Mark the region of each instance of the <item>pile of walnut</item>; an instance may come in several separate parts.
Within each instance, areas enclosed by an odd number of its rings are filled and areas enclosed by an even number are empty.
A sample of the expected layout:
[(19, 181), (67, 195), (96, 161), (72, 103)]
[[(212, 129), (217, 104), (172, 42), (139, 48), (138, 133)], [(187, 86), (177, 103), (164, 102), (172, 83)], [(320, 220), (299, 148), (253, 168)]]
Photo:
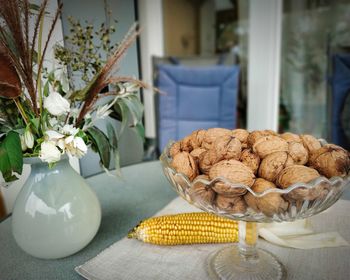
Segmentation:
[[(320, 176), (330, 177), (337, 176), (345, 176), (349, 173), (350, 165), (350, 153), (342, 148), (332, 144), (327, 144), (322, 147), (317, 139), (310, 135), (298, 135), (291, 133), (278, 134), (270, 130), (266, 130), (249, 132), (243, 129), (230, 130), (221, 128), (213, 128), (206, 130), (197, 130), (190, 135), (172, 145), (170, 152), (172, 167), (184, 174), (192, 181), (198, 178), (212, 180), (220, 176), (227, 178), (231, 182), (243, 184), (250, 187), (255, 192), (262, 192), (268, 189), (277, 188), (284, 189), (297, 182), (307, 183)], [(277, 193), (270, 193), (258, 199), (245, 189), (233, 188), (221, 181), (219, 181), (209, 186), (199, 182), (192, 186), (190, 193), (194, 199), (199, 199), (229, 213), (244, 213), (248, 207), (259, 213), (261, 212), (268, 216), (286, 211), (291, 203), (299, 203), (305, 200), (312, 200), (326, 196), (331, 186), (323, 183), (312, 189), (299, 188), (286, 195), (281, 195)]]

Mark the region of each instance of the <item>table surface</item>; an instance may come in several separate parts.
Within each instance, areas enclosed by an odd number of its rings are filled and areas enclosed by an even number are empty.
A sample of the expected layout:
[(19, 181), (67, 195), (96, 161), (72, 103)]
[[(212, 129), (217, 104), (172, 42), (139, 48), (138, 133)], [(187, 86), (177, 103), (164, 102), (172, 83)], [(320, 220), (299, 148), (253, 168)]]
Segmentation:
[[(102, 219), (100, 228), (97, 234), (90, 244), (75, 255), (66, 258), (55, 260), (42, 260), (34, 258), (26, 254), (16, 245), (11, 233), (11, 216), (0, 223), (0, 280), (25, 279), (83, 279), (74, 271), (75, 267), (94, 257), (105, 248), (124, 237), (130, 229), (141, 220), (151, 216), (170, 202), (177, 194), (172, 190), (161, 169), (160, 163), (158, 161), (138, 164), (122, 168), (123, 179), (108, 176), (104, 173), (87, 179), (88, 183), (95, 191), (100, 201), (102, 209)], [(262, 247), (266, 248), (279, 257), (288, 269), (303, 267), (315, 271), (313, 279), (323, 279), (321, 275), (317, 275), (317, 267), (321, 262), (321, 265), (329, 265), (331, 270), (337, 271), (336, 266), (342, 274), (336, 275), (331, 279), (348, 279), (343, 276), (350, 275), (350, 248), (346, 247), (308, 250), (299, 250), (283, 248), (262, 242)], [(328, 231), (339, 231), (346, 240), (350, 243), (350, 219), (347, 218), (350, 212), (350, 202), (346, 201), (337, 202), (344, 213), (330, 220)], [(311, 256), (308, 264), (303, 263), (306, 255)], [(328, 261), (324, 259), (318, 263), (317, 256), (327, 257)], [(319, 221), (323, 218), (315, 216)], [(333, 260), (341, 260), (335, 264)], [(338, 255), (342, 258), (334, 258)]]

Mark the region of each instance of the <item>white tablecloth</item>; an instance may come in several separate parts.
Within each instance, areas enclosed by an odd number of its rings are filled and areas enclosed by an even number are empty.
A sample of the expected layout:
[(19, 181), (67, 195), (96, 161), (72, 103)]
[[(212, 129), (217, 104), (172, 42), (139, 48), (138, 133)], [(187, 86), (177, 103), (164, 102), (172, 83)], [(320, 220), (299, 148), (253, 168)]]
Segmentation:
[[(222, 247), (233, 245), (223, 244), (195, 245), (164, 247), (146, 244), (136, 240), (131, 240), (124, 238), (114, 244), (86, 263), (76, 268), (77, 273), (90, 280), (135, 280), (139, 279), (148, 280), (158, 279), (177, 280), (181, 279), (194, 280), (202, 280), (209, 279), (206, 268), (208, 255)], [(270, 244), (260, 238), (258, 246), (271, 252), (285, 265), (287, 272), (287, 279), (299, 280), (303, 279), (332, 280), (350, 279), (350, 247), (343, 247), (303, 250), (286, 248)], [(315, 232), (322, 232), (337, 231), (346, 241), (350, 242), (350, 201), (340, 200), (328, 210), (311, 218), (311, 222)], [(181, 198), (177, 198), (156, 215), (160, 215), (183, 212), (198, 211)]]

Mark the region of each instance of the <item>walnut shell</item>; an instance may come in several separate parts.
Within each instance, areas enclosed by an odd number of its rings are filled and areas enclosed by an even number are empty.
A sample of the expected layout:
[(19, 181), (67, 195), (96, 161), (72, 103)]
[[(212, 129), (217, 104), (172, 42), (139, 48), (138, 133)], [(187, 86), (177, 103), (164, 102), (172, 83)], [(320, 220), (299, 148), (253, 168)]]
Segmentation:
[(257, 140), (258, 140), (262, 137), (272, 135), (276, 136), (277, 135), (274, 131), (270, 130), (256, 130), (254, 131), (253, 131), (248, 135), (247, 140), (248, 147), (253, 147), (253, 146)]
[(293, 165), (293, 161), (291, 157), (289, 156), (287, 152), (275, 152), (271, 154), (270, 154), (263, 159), (260, 165), (258, 173), (260, 177), (265, 179), (271, 182), (275, 182), (276, 179), (279, 174), (284, 168), (288, 166)]
[(221, 195), (217, 195), (215, 202), (216, 205), (218, 209), (232, 214), (241, 213), (245, 213), (247, 206), (244, 200), (240, 197), (226, 197)]
[(249, 132), (247, 130), (243, 129), (235, 129), (233, 130), (232, 131), (232, 136), (236, 137), (242, 144), (247, 143), (247, 139), (249, 135)]
[[(286, 211), (288, 207), (288, 202), (286, 202), (280, 194), (276, 193), (270, 193), (263, 196), (259, 198), (255, 196), (248, 191), (244, 198), (248, 206), (252, 208), (257, 213), (261, 212), (268, 216), (272, 216), (276, 213), (280, 213)], [(254, 192), (259, 193), (263, 192), (269, 189), (276, 189), (276, 186), (272, 183), (262, 178), (258, 178), (255, 182), (251, 188)]]
[(202, 144), (204, 138), (206, 134), (206, 130), (200, 129), (202, 130), (196, 130), (191, 133), (190, 138), (190, 143), (193, 149), (200, 148)]
[(192, 141), (192, 137), (193, 136), (189, 135), (185, 137), (180, 141), (180, 145), (181, 151), (191, 152), (193, 150)]
[[(191, 197), (194, 201), (199, 201), (206, 204), (212, 204), (215, 198), (216, 194), (212, 189), (211, 186), (209, 186), (201, 182), (197, 182), (190, 188), (189, 193)], [(210, 180), (209, 179), (209, 177), (205, 175), (200, 175), (195, 178), (195, 180), (200, 179)]]
[(226, 159), (232, 159), (239, 160), (241, 153), (241, 143), (238, 139), (233, 136), (229, 135), (225, 135), (215, 140), (213, 145), (211, 149), (213, 151), (212, 153), (216, 155), (216, 158), (213, 164), (221, 160)]
[[(320, 176), (320, 174), (314, 169), (306, 166), (300, 165), (291, 165), (282, 170), (279, 175), (276, 181), (277, 185), (284, 189), (287, 188), (293, 184), (298, 182), (307, 183)], [(311, 189), (301, 188), (295, 189), (285, 196), (290, 199), (297, 200), (313, 200), (321, 195), (321, 189), (315, 187)]]
[(284, 151), (287, 152), (288, 150), (288, 143), (283, 139), (277, 136), (271, 135), (268, 136), (260, 137), (255, 143), (253, 146), (253, 151), (257, 153), (261, 159), (265, 158), (268, 155), (272, 153), (280, 151)]
[[(252, 171), (246, 166), (242, 163), (238, 161), (234, 160), (223, 160), (213, 165), (209, 171), (209, 178), (212, 180), (220, 176), (225, 178), (233, 183), (237, 183), (245, 185), (249, 187), (253, 185), (255, 177)], [(213, 187), (214, 191), (215, 191), (219, 194), (223, 195), (227, 197), (232, 197), (246, 193), (246, 189), (242, 188), (231, 187), (230, 185), (222, 182), (217, 182)]]
[(289, 154), (292, 158), (295, 164), (298, 164), (303, 165), (307, 163), (309, 159), (309, 156), (308, 151), (301, 142), (288, 142), (288, 150)]
[(252, 170), (252, 172), (256, 175), (258, 169), (260, 164), (260, 157), (250, 149), (244, 149), (241, 154), (240, 161)]
[(175, 142), (170, 148), (169, 153), (172, 158), (174, 158), (175, 155), (181, 152), (181, 142), (179, 141), (177, 142)]
[(216, 163), (222, 160), (227, 159), (239, 159), (241, 152), (241, 144), (238, 139), (234, 137), (229, 135), (225, 135), (225, 136), (218, 138), (214, 141), (211, 149), (206, 152), (201, 154), (199, 158), (199, 168), (204, 174), (208, 174), (210, 168)]
[(302, 140), (299, 135), (289, 132), (286, 132), (282, 134), (281, 133), (280, 137), (289, 143), (290, 142), (295, 142), (302, 143)]
[(336, 145), (332, 144), (327, 144), (314, 152), (310, 161), (312, 166), (317, 170), (323, 175), (329, 178), (336, 176), (345, 176), (349, 173), (350, 167), (350, 160), (349, 153), (344, 149)]
[(192, 156), (187, 152), (180, 152), (174, 156), (172, 163), (171, 161), (171, 166), (179, 172), (184, 174), (185, 175), (192, 181), (198, 174), (198, 168)]
[(202, 147), (208, 150), (212, 147), (213, 142), (218, 138), (222, 137), (226, 135), (230, 135), (232, 134), (231, 130), (223, 128), (209, 128), (205, 133), (202, 143)]
[(212, 166), (212, 162), (214, 162), (216, 158), (216, 155), (210, 150), (208, 151), (206, 151), (200, 154), (198, 158), (198, 164), (200, 171), (204, 174), (209, 174), (209, 171)]
[(197, 161), (199, 161), (199, 158), (202, 153), (206, 152), (206, 149), (202, 148), (197, 148), (193, 149), (190, 153), (190, 155)]
[(314, 136), (305, 134), (304, 135), (300, 135), (300, 137), (305, 148), (308, 150), (310, 156), (314, 152), (320, 148), (321, 148), (321, 144), (320, 143)]

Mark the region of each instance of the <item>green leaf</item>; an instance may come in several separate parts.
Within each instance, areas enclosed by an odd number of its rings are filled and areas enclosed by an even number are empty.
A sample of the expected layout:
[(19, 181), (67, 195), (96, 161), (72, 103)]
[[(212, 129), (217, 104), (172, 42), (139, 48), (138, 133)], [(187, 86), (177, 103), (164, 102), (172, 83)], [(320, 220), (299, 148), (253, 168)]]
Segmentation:
[(23, 165), (23, 157), (21, 147), (20, 139), (18, 134), (14, 131), (10, 131), (0, 145), (0, 170), (6, 182), (8, 182), (18, 179), (12, 172), (22, 173)]
[(114, 106), (114, 109), (118, 112), (120, 112), (121, 118), (121, 126), (119, 130), (119, 135), (121, 135), (125, 128), (128, 123), (129, 117), (129, 109), (125, 103), (124, 103), (121, 98), (119, 103), (118, 101)]
[(137, 133), (141, 138), (143, 141), (144, 143), (145, 141), (145, 131), (144, 127), (142, 123), (138, 123), (135, 127), (135, 129)]
[(43, 94), (46, 98), (49, 94), (49, 81), (47, 81), (44, 86), (43, 93)]
[(113, 150), (118, 148), (118, 140), (117, 135), (113, 126), (109, 121), (107, 124), (107, 133), (110, 145), (111, 146)]
[(108, 136), (112, 150), (114, 155), (115, 165), (116, 175), (120, 177), (122, 176), (120, 166), (120, 156), (118, 148), (118, 138), (114, 128), (112, 124), (111, 123), (107, 123), (107, 130)]
[(38, 134), (40, 125), (40, 119), (38, 118), (31, 118), (30, 121), (31, 125), (32, 124), (31, 128), (32, 128), (34, 133), (37, 134)]
[(101, 159), (101, 163), (107, 168), (109, 167), (110, 161), (110, 147), (108, 139), (106, 135), (100, 130), (96, 127), (91, 127), (85, 132), (90, 136), (93, 143), (99, 154)]

